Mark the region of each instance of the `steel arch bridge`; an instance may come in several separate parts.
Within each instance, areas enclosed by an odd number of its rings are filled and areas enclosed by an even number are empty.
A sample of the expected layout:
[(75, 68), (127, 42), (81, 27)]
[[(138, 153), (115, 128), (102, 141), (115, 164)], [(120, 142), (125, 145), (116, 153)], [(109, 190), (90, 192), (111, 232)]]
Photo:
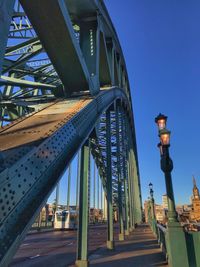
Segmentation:
[(118, 208), (120, 228), (119, 238), (123, 239), (124, 234), (128, 234), (134, 227), (135, 223), (140, 223), (142, 215), (140, 183), (133, 113), (132, 109), (131, 94), (125, 62), (118, 38), (104, 3), (100, 0), (23, 0), (19, 1), (9, 0), (0, 0), (0, 115), (1, 119), (0, 138), (0, 266), (7, 266), (52, 191), (76, 154), (81, 149), (79, 205), (79, 220), (77, 258), (76, 265), (87, 266), (88, 261), (87, 252), (89, 172), (90, 154), (93, 156), (103, 185), (107, 203), (107, 212), (108, 224), (107, 245), (111, 250), (114, 244), (113, 235), (113, 204)]

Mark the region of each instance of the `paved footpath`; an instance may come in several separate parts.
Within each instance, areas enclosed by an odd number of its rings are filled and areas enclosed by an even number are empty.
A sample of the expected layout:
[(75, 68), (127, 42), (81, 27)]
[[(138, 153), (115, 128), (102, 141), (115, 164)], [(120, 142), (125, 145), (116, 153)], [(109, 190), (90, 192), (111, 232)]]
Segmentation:
[[(125, 241), (116, 242), (115, 249), (114, 251), (108, 251), (105, 246), (107, 228), (106, 223), (102, 225), (89, 226), (89, 246), (88, 250), (89, 254), (90, 266), (95, 267), (130, 267), (146, 267), (150, 266), (163, 267), (167, 267), (164, 257), (155, 238), (147, 225), (143, 225), (139, 226), (127, 237)], [(21, 245), (12, 262), (9, 266), (14, 267), (69, 267), (73, 266), (76, 258), (77, 236), (77, 231), (54, 231), (52, 232), (41, 232), (37, 234), (28, 235)], [(115, 224), (114, 226), (115, 240), (117, 240), (119, 229), (119, 225)]]
[(105, 246), (102, 247), (89, 257), (90, 262), (90, 266), (95, 267), (106, 267), (110, 266), (115, 267), (148, 267), (152, 266), (161, 267), (167, 267), (168, 265), (165, 260), (164, 254), (161, 251), (156, 239), (153, 235), (148, 225), (143, 224), (139, 226), (127, 237), (125, 241), (118, 242), (120, 241), (115, 242), (115, 251), (108, 251)]

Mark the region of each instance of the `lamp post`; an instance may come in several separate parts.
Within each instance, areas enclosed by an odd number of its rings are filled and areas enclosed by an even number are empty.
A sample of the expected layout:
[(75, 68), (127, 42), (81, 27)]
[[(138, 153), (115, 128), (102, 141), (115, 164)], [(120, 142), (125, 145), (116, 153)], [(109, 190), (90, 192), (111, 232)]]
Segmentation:
[(148, 222), (151, 226), (151, 210), (150, 201), (150, 197), (148, 197), (147, 204), (147, 212), (148, 218)]
[(154, 234), (157, 234), (156, 227), (156, 219), (154, 205), (154, 201), (153, 192), (154, 194), (153, 188), (153, 184), (151, 183), (149, 183), (150, 200), (151, 216), (151, 224), (152, 232), (153, 230)]
[(153, 194), (154, 193), (153, 189), (153, 185), (154, 184), (150, 183), (149, 184), (150, 197), (151, 203), (152, 217), (152, 219), (155, 219), (156, 217), (155, 215), (154, 202), (155, 204)]
[(189, 267), (185, 234), (181, 225), (178, 220), (176, 211), (175, 207), (175, 203), (173, 189), (171, 173), (173, 169), (173, 162), (170, 157), (169, 153), (170, 141), (170, 136), (171, 132), (166, 129), (167, 116), (160, 113), (155, 119), (155, 121), (158, 127), (159, 133), (160, 143), (157, 145), (160, 150), (161, 162), (161, 169), (164, 173), (165, 176), (166, 190), (168, 202), (168, 211), (167, 215), (168, 219), (166, 237), (167, 247), (169, 259), (169, 263), (171, 267), (175, 267), (179, 266), (184, 267)]
[(168, 202), (168, 221), (171, 222), (177, 222), (177, 215), (175, 207), (175, 203), (173, 189), (171, 174), (171, 173), (173, 169), (173, 162), (170, 157), (169, 154), (170, 140), (170, 136), (171, 132), (166, 129), (167, 116), (160, 114), (155, 118), (155, 122), (157, 123), (159, 132), (160, 142), (158, 145), (159, 149), (160, 147), (161, 163), (161, 168), (165, 175), (165, 179), (166, 187)]

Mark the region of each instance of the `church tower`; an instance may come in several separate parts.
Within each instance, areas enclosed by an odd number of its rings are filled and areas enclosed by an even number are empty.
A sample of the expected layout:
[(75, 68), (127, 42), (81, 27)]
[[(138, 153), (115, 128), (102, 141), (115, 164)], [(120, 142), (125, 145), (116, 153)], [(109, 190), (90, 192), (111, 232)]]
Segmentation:
[(196, 181), (193, 175), (193, 199), (200, 200), (199, 189), (197, 188)]
[(192, 209), (190, 213), (190, 220), (195, 221), (200, 221), (200, 197), (199, 190), (197, 186), (196, 181), (193, 175), (193, 188), (192, 205)]

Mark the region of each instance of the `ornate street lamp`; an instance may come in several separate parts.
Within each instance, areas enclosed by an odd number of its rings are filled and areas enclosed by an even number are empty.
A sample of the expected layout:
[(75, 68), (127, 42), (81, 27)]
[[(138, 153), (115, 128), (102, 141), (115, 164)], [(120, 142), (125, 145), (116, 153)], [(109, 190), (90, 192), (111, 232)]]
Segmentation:
[(170, 137), (171, 132), (169, 131), (165, 128), (166, 126), (167, 116), (160, 114), (155, 118), (155, 122), (156, 122), (158, 126), (160, 142), (158, 146), (160, 150), (161, 158), (161, 168), (165, 175), (166, 188), (168, 200), (168, 221), (171, 222), (177, 222), (177, 214), (175, 208), (175, 203), (173, 189), (171, 174), (171, 172), (173, 169), (173, 163), (169, 155)]
[(150, 200), (151, 216), (151, 226), (154, 233), (157, 234), (156, 231), (156, 219), (154, 205), (154, 201), (153, 192), (154, 194), (153, 188), (153, 184), (151, 183), (149, 183)]
[[(175, 207), (175, 203), (173, 189), (171, 174), (173, 167), (173, 163), (169, 155), (170, 139), (170, 131), (167, 130), (166, 127), (167, 116), (163, 115), (164, 114), (160, 114), (154, 119), (158, 127), (159, 133), (160, 143), (157, 145), (160, 151), (161, 161), (161, 168), (165, 176), (166, 190), (168, 201), (168, 211), (167, 215), (168, 219), (166, 237), (167, 242), (169, 261), (169, 265), (173, 267), (180, 266), (189, 267), (189, 263), (187, 255), (187, 249), (185, 235), (183, 228), (179, 222), (178, 223), (177, 215)], [(150, 194), (153, 194), (153, 190), (151, 193), (151, 183), (150, 185)]]
[(148, 197), (147, 204), (147, 210), (148, 218), (148, 222), (151, 226), (151, 218), (152, 220), (151, 215), (151, 208), (150, 201), (150, 197)]
[(164, 115), (160, 113), (155, 119), (156, 124), (158, 125), (158, 129), (161, 130), (165, 128), (166, 128), (167, 116)]
[(149, 187), (151, 199), (153, 199), (153, 192), (154, 194), (153, 188), (153, 184), (151, 183), (149, 183)]
[(170, 146), (170, 135), (172, 133), (165, 128), (163, 130), (162, 128), (159, 132), (160, 142), (162, 146)]

